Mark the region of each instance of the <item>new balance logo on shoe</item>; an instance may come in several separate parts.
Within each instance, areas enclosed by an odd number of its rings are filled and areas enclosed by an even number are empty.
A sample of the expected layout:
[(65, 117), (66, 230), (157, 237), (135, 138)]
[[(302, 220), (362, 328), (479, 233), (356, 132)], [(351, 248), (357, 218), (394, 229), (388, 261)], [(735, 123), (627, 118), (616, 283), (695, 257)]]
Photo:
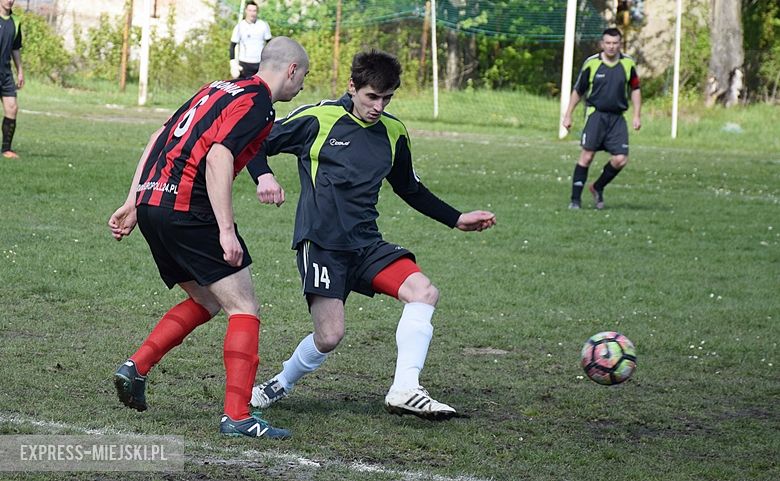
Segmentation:
[(259, 437), (263, 435), (269, 428), (267, 427), (263, 429), (261, 429), (261, 427), (259, 423), (255, 423), (247, 430), (250, 434), (253, 431), (255, 431), (255, 436)]

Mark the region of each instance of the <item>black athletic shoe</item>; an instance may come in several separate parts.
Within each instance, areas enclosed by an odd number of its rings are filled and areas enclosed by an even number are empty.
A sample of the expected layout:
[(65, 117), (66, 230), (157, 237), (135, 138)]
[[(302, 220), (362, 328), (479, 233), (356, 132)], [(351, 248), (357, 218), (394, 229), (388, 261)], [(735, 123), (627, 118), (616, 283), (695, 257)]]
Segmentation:
[(147, 377), (139, 374), (133, 361), (129, 359), (119, 367), (114, 376), (114, 382), (119, 400), (126, 406), (135, 409), (140, 412), (146, 410), (148, 406), (145, 399), (145, 388)]
[(590, 184), (588, 188), (592, 195), (594, 200), (596, 209), (600, 210), (604, 208), (604, 204), (603, 191), (597, 191), (594, 186), (594, 184)]

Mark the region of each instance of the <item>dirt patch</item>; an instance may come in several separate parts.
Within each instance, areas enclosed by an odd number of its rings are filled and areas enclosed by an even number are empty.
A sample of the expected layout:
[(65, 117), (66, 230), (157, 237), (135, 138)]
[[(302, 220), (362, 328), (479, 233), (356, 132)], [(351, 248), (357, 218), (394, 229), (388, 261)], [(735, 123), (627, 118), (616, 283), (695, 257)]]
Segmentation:
[(477, 348), (472, 347), (468, 347), (463, 349), (462, 353), (467, 356), (490, 355), (505, 355), (511, 352), (501, 349), (489, 347)]

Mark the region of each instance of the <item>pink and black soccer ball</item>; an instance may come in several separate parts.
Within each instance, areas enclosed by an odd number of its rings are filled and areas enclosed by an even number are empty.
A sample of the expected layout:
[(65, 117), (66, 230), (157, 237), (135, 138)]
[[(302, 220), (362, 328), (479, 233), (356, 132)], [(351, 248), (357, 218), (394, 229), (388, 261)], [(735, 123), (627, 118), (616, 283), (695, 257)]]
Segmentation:
[(626, 337), (618, 332), (607, 331), (596, 334), (588, 339), (583, 347), (581, 355), (581, 364), (585, 372), (590, 379), (600, 384), (611, 385), (622, 383), (629, 379), (635, 371), (637, 363), (636, 350), (634, 344)]

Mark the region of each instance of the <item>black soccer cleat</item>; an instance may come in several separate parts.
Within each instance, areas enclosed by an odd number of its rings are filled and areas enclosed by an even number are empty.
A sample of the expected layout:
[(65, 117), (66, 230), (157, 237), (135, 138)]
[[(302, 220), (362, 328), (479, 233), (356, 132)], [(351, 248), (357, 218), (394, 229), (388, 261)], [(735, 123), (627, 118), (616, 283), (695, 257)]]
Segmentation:
[(135, 409), (140, 412), (145, 411), (148, 407), (145, 398), (145, 388), (147, 377), (139, 374), (133, 360), (128, 360), (119, 367), (114, 376), (114, 382), (119, 400), (126, 406)]
[(591, 193), (593, 197), (596, 209), (600, 210), (604, 208), (605, 204), (604, 205), (603, 191), (596, 190), (594, 184), (590, 184), (588, 188)]

